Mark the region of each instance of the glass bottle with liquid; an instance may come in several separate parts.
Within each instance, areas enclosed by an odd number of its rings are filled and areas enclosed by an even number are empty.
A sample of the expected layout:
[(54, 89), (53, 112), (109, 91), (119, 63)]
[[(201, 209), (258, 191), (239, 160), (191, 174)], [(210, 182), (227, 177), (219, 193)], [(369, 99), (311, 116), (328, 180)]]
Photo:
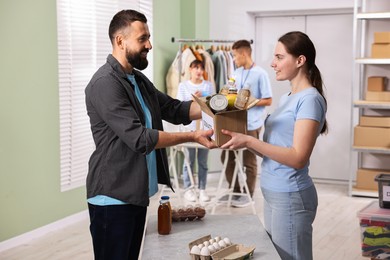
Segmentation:
[(170, 233), (171, 229), (171, 210), (169, 200), (169, 196), (168, 199), (166, 198), (160, 200), (160, 204), (158, 208), (158, 233), (161, 235), (166, 235)]
[(171, 198), (168, 196), (161, 196), (161, 200), (166, 200), (168, 201), (168, 205), (170, 210), (170, 221), (172, 226), (172, 209), (169, 199)]

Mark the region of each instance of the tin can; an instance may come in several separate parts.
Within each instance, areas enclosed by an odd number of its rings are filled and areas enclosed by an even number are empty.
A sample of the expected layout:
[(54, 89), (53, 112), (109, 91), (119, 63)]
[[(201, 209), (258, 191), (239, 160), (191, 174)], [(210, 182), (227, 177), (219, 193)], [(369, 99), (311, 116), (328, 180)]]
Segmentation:
[(212, 111), (215, 113), (226, 111), (226, 110), (228, 106), (228, 101), (225, 95), (220, 94), (216, 94), (212, 96), (209, 101), (209, 105)]
[(245, 107), (249, 99), (250, 95), (250, 90), (244, 88), (239, 90), (234, 104), (234, 107), (241, 110), (245, 109)]

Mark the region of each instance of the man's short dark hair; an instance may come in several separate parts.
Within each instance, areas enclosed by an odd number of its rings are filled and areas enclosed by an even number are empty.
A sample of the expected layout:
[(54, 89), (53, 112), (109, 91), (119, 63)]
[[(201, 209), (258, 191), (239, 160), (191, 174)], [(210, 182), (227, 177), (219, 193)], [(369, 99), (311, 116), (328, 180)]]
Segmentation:
[(239, 40), (235, 42), (234, 42), (232, 46), (233, 51), (234, 50), (241, 49), (245, 49), (249, 50), (250, 53), (252, 49), (251, 47), (251, 43), (247, 40)]
[(109, 28), (109, 36), (111, 43), (113, 43), (115, 35), (116, 32), (128, 26), (133, 22), (135, 21), (139, 21), (145, 23), (147, 23), (147, 19), (145, 15), (135, 10), (134, 10), (128, 9), (130, 10), (122, 10), (115, 14), (110, 23)]

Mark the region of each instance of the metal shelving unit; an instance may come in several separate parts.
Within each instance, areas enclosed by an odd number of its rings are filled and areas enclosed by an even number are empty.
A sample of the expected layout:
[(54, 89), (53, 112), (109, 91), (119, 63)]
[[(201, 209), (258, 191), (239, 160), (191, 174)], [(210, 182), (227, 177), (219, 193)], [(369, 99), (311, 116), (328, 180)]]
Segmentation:
[[(374, 59), (369, 57), (369, 52), (370, 48), (366, 46), (367, 33), (368, 29), (368, 25), (370, 21), (389, 21), (390, 26), (390, 10), (385, 12), (371, 12), (367, 5), (370, 0), (355, 0), (354, 7), (353, 36), (353, 54), (355, 58), (353, 66), (354, 66), (354, 72), (352, 86), (352, 97), (354, 98), (358, 92), (358, 100), (353, 100), (351, 127), (353, 132), (354, 124), (353, 119), (357, 108), (359, 117), (363, 114), (364, 109), (381, 109), (390, 110), (390, 102), (374, 101), (368, 101), (364, 100), (365, 90), (365, 83), (367, 79), (366, 70), (368, 66), (385, 66), (390, 65), (390, 59)], [(383, 154), (390, 154), (390, 149), (379, 147), (360, 147), (351, 145), (351, 157), (357, 153), (357, 168), (362, 167), (362, 157), (364, 153)], [(354, 186), (353, 180), (356, 175), (356, 165), (353, 165), (352, 158), (350, 164), (349, 194), (351, 196), (378, 197), (378, 192), (375, 191), (359, 189)], [(375, 4), (375, 0), (371, 0), (370, 4)], [(351, 144), (353, 144), (353, 136), (351, 136)]]

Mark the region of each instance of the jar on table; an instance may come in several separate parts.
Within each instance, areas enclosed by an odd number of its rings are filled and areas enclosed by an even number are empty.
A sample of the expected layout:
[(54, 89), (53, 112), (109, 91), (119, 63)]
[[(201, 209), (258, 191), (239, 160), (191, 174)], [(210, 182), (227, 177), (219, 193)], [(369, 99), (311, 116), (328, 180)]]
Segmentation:
[(160, 204), (158, 208), (158, 233), (161, 235), (166, 235), (170, 233), (171, 229), (171, 210), (169, 200), (169, 196), (167, 199), (166, 197), (168, 196), (163, 196), (164, 198), (160, 200)]

